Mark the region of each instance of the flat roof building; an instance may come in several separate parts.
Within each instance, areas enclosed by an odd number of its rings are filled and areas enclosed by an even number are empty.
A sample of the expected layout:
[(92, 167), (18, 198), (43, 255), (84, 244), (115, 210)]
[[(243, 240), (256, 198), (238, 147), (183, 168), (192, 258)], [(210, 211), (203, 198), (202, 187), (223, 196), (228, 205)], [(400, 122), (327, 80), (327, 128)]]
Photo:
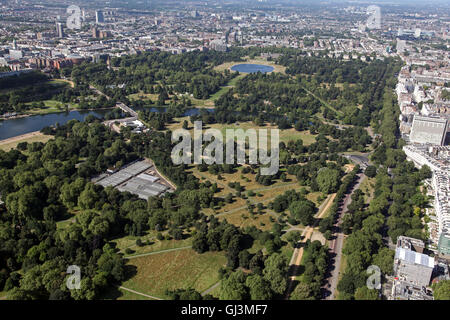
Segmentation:
[(418, 116), (414, 116), (410, 137), (410, 142), (413, 143), (431, 144), (443, 146), (445, 142), (447, 131), (447, 119), (441, 118), (437, 118)]
[(145, 200), (152, 196), (161, 196), (167, 192), (171, 192), (171, 188), (160, 182), (161, 178), (155, 174), (156, 168), (154, 171), (152, 164), (144, 160), (145, 161), (137, 161), (130, 164), (111, 174), (107, 173), (93, 179), (92, 181), (99, 185), (106, 187), (111, 186), (122, 192), (129, 192), (136, 195)]
[(435, 263), (434, 258), (420, 252), (415, 251), (415, 247), (419, 248), (420, 251), (423, 248), (421, 240), (404, 237), (399, 237), (394, 259), (394, 272), (398, 280), (420, 288), (429, 286)]

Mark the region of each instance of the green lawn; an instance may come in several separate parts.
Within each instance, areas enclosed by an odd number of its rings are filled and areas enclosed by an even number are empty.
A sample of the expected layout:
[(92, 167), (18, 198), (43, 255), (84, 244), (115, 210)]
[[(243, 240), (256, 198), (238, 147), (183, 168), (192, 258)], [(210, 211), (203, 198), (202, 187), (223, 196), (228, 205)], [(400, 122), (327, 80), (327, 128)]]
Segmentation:
[(0, 300), (6, 300), (7, 292), (5, 291), (0, 291)]
[(72, 222), (72, 220), (75, 218), (72, 218), (62, 221), (57, 222), (56, 225), (58, 230), (60, 229), (64, 229), (68, 227)]
[[(65, 106), (68, 105), (70, 111), (71, 110), (78, 109), (80, 104), (76, 103), (66, 103), (68, 104), (59, 101), (53, 100), (45, 100), (41, 102), (43, 102), (45, 106), (44, 108), (40, 108), (34, 109), (27, 111), (28, 113), (35, 114), (47, 114), (54, 113), (65, 112), (66, 110)], [(28, 103), (26, 104), (30, 105), (33, 103)]]
[(230, 80), (227, 85), (223, 87), (218, 91), (215, 94), (211, 95), (210, 100), (214, 101), (218, 99), (224, 94), (230, 90), (230, 88), (234, 87), (238, 81), (246, 76), (246, 74), (241, 74), (236, 77)]

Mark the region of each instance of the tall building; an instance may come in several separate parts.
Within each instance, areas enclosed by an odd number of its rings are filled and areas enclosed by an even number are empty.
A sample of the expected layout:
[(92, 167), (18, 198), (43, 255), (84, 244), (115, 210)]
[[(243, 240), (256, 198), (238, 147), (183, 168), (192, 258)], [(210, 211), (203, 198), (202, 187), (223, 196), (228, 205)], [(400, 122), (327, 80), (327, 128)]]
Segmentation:
[(102, 23), (104, 23), (104, 15), (102, 11), (96, 11), (96, 22), (97, 24)]
[(421, 37), (421, 33), (422, 33), (420, 28), (418, 28), (416, 29), (415, 30), (414, 36), (417, 38), (420, 38)]
[(92, 37), (95, 38), (99, 38), (99, 31), (95, 26), (92, 30)]
[(64, 38), (64, 35), (63, 24), (58, 22), (56, 23), (56, 27), (57, 37), (60, 38)]
[(218, 39), (214, 40), (213, 39), (210, 43), (210, 48), (213, 50), (217, 51), (226, 52), (228, 48), (227, 47), (226, 43), (222, 40)]

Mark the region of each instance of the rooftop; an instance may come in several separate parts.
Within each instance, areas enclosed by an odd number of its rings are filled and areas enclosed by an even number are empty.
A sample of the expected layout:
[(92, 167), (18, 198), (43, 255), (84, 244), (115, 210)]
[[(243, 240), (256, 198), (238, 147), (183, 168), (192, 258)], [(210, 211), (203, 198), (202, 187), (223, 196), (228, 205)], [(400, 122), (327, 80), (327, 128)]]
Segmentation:
[(415, 264), (430, 268), (434, 268), (435, 263), (433, 258), (427, 255), (407, 249), (403, 248), (396, 248), (395, 259), (399, 259), (403, 261), (405, 261), (411, 264)]

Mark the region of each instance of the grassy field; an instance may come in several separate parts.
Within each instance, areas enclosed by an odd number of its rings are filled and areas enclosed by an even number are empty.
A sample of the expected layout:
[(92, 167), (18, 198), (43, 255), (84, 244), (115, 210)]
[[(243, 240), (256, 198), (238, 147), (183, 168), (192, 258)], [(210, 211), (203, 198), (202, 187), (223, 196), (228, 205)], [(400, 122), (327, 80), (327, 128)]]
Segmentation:
[[(255, 129), (258, 134), (258, 130), (263, 129), (269, 130), (268, 133), (268, 145), (270, 149), (271, 135), (270, 129), (277, 129), (278, 127), (274, 125), (266, 124), (262, 126), (256, 126), (253, 122), (249, 121), (247, 122), (239, 122), (232, 124), (215, 124), (204, 126), (204, 130), (212, 128), (220, 130), (224, 138), (226, 137), (226, 130), (229, 129), (234, 129), (232, 130), (241, 129), (246, 130), (251, 129)], [(311, 134), (309, 130), (305, 131), (297, 131), (293, 128), (290, 129), (282, 130), (279, 131), (279, 136), (280, 142), (288, 143), (290, 141), (296, 141), (300, 139), (302, 140), (304, 145), (308, 146), (316, 142), (315, 138), (318, 136)], [(184, 117), (180, 118), (175, 118), (173, 123), (169, 124), (166, 128), (173, 131), (174, 130), (182, 128), (182, 124), (184, 120), (187, 120), (189, 124), (189, 129), (192, 136), (193, 134), (193, 125), (189, 121), (189, 117)]]
[[(43, 100), (45, 101), (41, 101), (44, 103), (45, 107), (28, 110), (27, 113), (31, 114), (36, 115), (40, 114), (41, 115), (53, 113), (65, 112), (66, 110), (65, 106), (67, 105), (68, 106), (68, 110), (74, 110), (79, 108), (79, 104), (77, 103), (66, 103), (68, 104), (59, 101), (53, 100)], [(33, 103), (28, 103), (26, 104), (30, 105)]]
[(117, 296), (117, 300), (154, 300), (147, 297), (137, 294), (133, 293), (123, 289), (120, 288), (118, 289), (121, 295), (118, 298)]
[(247, 209), (241, 209), (241, 210), (234, 212), (230, 214), (223, 215), (219, 217), (219, 220), (225, 220), (229, 223), (237, 226), (243, 228), (250, 226), (254, 226), (261, 230), (266, 231), (271, 231), (273, 223), (270, 219), (271, 215), (267, 213), (259, 214), (255, 213), (253, 217), (251, 217)]
[(131, 255), (127, 255), (127, 257), (131, 257), (137, 255), (157, 252), (167, 250), (179, 248), (186, 247), (191, 245), (192, 239), (178, 240), (157, 240), (156, 238), (149, 236), (144, 237), (140, 237), (143, 242), (147, 239), (150, 239), (150, 245), (145, 245), (140, 247), (136, 245), (136, 241), (127, 241), (129, 237), (124, 238), (120, 239), (121, 243), (119, 247), (123, 253), (127, 247), (135, 252)]
[[(263, 186), (255, 181), (255, 175), (250, 173), (243, 175), (240, 167), (235, 173), (229, 174), (221, 174), (222, 180), (218, 180), (216, 175), (211, 174), (208, 172), (199, 172), (197, 168), (193, 167), (190, 171), (201, 181), (209, 181), (217, 184), (220, 190), (215, 196), (224, 198), (229, 192), (236, 196), (236, 190), (227, 185), (231, 182), (239, 182), (244, 189), (242, 193), (247, 199), (235, 196), (232, 203), (226, 203), (221, 207), (202, 209), (206, 215), (217, 215), (220, 220), (226, 220), (230, 223), (240, 227), (254, 226), (262, 230), (271, 230), (274, 222), (280, 215), (268, 209), (267, 208), (268, 204), (278, 196), (283, 194), (289, 190), (293, 190), (300, 191), (301, 188), (310, 189), (308, 187), (300, 186), (296, 181), (295, 176), (287, 175), (287, 182), (277, 181), (271, 186)], [(255, 206), (261, 202), (265, 208), (260, 215), (255, 208), (253, 215), (249, 214), (247, 200)], [(319, 206), (321, 202), (321, 192), (312, 192), (307, 195), (307, 198)], [(253, 191), (256, 196), (248, 196), (248, 191)]]
[(41, 142), (45, 143), (52, 138), (54, 136), (44, 135), (40, 133), (34, 133), (32, 134), (28, 134), (21, 136), (4, 140), (0, 141), (0, 150), (9, 151), (12, 149), (16, 148), (19, 143), (24, 142), (32, 143), (35, 142)]
[(74, 217), (72, 218), (70, 218), (66, 220), (57, 222), (56, 224), (57, 228), (57, 230), (61, 230), (66, 228), (74, 221)]
[(173, 290), (180, 288), (193, 288), (200, 292), (204, 291), (219, 281), (218, 274), (218, 269), (226, 264), (226, 259), (223, 252), (208, 252), (200, 255), (191, 249), (181, 250), (146, 256), (129, 260), (128, 265), (136, 269), (136, 275), (129, 280), (123, 283), (122, 286), (136, 291), (157, 297), (164, 298), (168, 298), (165, 294), (166, 289)]
[(231, 88), (235, 86), (238, 81), (246, 76), (245, 74), (241, 74), (236, 77), (230, 80), (229, 83), (214, 94), (212, 95), (211, 96), (209, 100), (213, 102), (218, 99), (224, 94)]
[(157, 100), (158, 100), (158, 94), (147, 94), (142, 92), (138, 92), (140, 93), (131, 94), (127, 96), (131, 101), (136, 100), (150, 100), (153, 102)]
[(156, 300), (149, 297), (145, 296), (120, 288), (112, 288), (107, 292), (103, 293), (99, 298), (99, 300)]
[(375, 182), (376, 182), (376, 178), (373, 178), (365, 177), (360, 186), (361, 191), (362, 191), (366, 194), (364, 195), (365, 203), (371, 203), (369, 202), (373, 199)]

